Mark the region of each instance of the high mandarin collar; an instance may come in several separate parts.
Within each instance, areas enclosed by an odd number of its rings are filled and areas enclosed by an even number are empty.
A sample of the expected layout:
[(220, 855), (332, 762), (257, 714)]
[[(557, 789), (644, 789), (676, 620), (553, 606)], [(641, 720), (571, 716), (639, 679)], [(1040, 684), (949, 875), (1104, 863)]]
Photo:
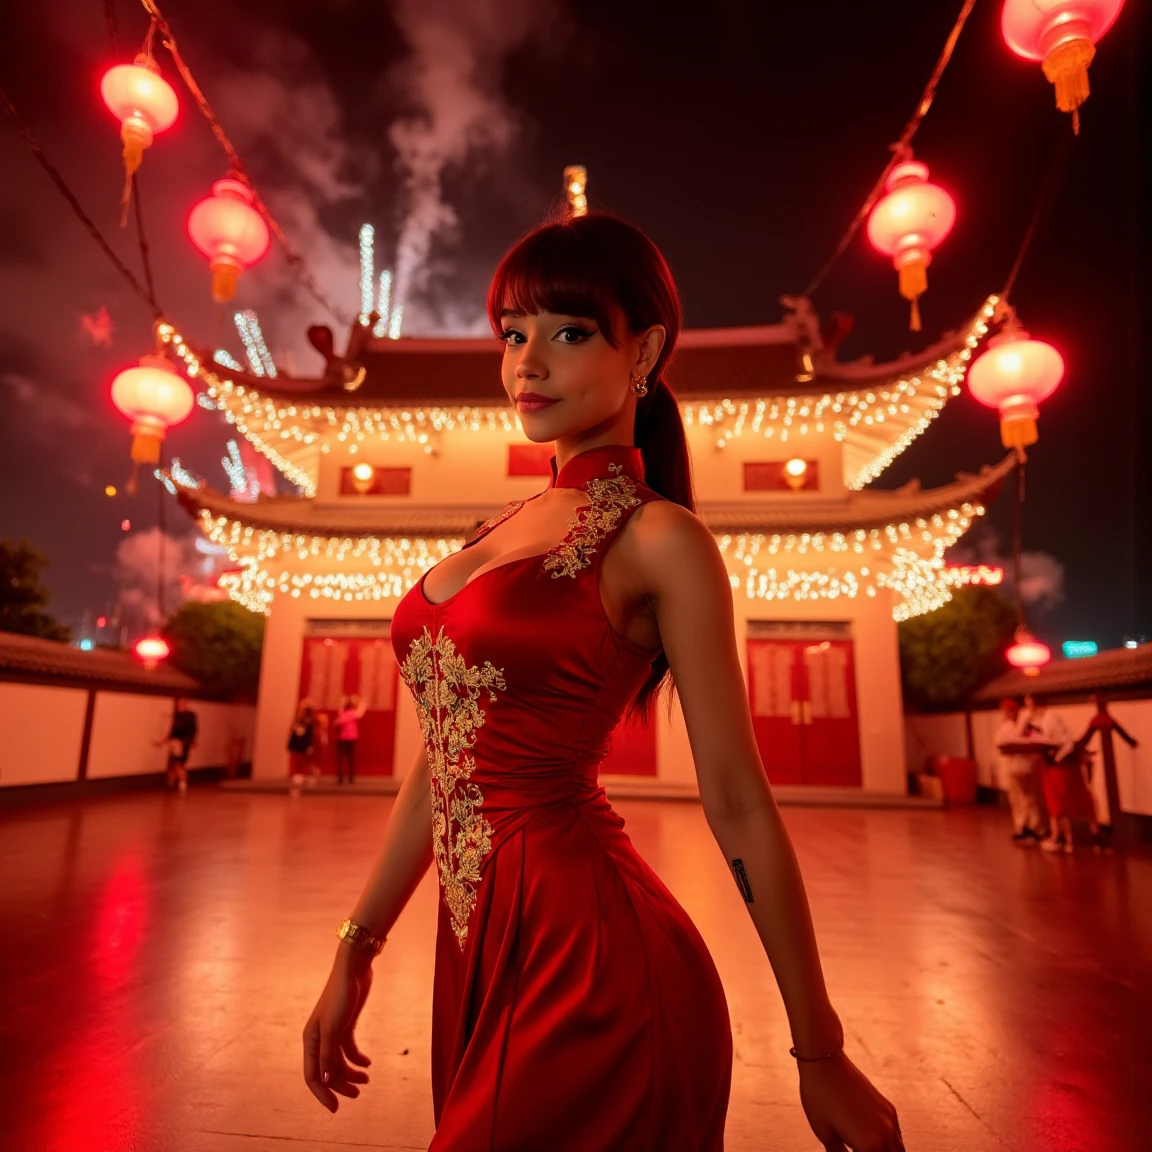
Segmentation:
[(641, 451), (636, 447), (620, 445), (608, 445), (587, 450), (571, 458), (557, 473), (556, 457), (551, 459), (552, 479), (551, 487), (578, 488), (595, 479), (607, 479), (622, 475), (626, 475), (643, 483), (645, 475)]

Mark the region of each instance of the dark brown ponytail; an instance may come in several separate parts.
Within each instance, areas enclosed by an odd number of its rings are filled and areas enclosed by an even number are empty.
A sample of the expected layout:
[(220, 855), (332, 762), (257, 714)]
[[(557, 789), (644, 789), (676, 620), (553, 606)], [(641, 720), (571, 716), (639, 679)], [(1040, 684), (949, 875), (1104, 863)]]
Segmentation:
[[(550, 312), (593, 318), (610, 343), (615, 309), (622, 313), (631, 331), (639, 334), (657, 323), (665, 328), (666, 341), (649, 376), (649, 392), (638, 402), (634, 430), (635, 443), (642, 453), (648, 486), (665, 498), (694, 512), (690, 457), (677, 401), (663, 377), (675, 350), (682, 324), (681, 303), (671, 271), (656, 245), (637, 227), (610, 215), (596, 214), (548, 222), (519, 241), (506, 255), (493, 276), (488, 295), (489, 318), (495, 331), (500, 331), (502, 310), (509, 308), (524, 314)], [(671, 684), (667, 659), (661, 652), (629, 712), (649, 719), (657, 693)]]

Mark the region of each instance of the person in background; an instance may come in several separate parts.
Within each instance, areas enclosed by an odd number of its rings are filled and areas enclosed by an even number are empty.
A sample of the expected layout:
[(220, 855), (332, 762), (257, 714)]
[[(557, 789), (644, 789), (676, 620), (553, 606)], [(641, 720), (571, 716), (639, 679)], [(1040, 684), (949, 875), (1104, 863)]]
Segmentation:
[(1012, 842), (1029, 847), (1042, 841), (1045, 823), (1041, 810), (1041, 795), (1033, 756), (1007, 750), (1023, 743), (1020, 704), (1015, 698), (1007, 697), (1001, 701), (1001, 722), (994, 739), (998, 751), (1000, 779), (1008, 797), (1013, 823)]
[(287, 746), (290, 757), (290, 775), (291, 781), (290, 792), (291, 796), (299, 796), (305, 777), (306, 770), (311, 776), (313, 785), (318, 768), (315, 763), (315, 750), (317, 731), (317, 723), (315, 711), (310, 700), (304, 699), (299, 702), (297, 713), (291, 727)]
[(1027, 697), (1025, 701), (1026, 717), (1021, 729), (1024, 740), (1034, 740), (1041, 746), (1043, 791), (1051, 823), (1050, 834), (1040, 845), (1046, 851), (1072, 853), (1074, 849), (1073, 822), (1079, 819), (1088, 823), (1094, 838), (1098, 838), (1099, 830), (1094, 805), (1086, 785), (1083, 770), (1083, 748), (1078, 748), (1061, 717), (1048, 709), (1046, 701), (1041, 697)]
[(171, 790), (175, 785), (182, 794), (187, 792), (187, 760), (197, 741), (198, 723), (196, 713), (189, 708), (186, 700), (178, 697), (174, 702), (174, 709), (169, 734), (164, 738), (157, 742), (157, 746), (167, 743), (166, 787)]
[(343, 784), (346, 764), (348, 782), (353, 784), (354, 780), (356, 746), (359, 739), (359, 722), (366, 710), (366, 702), (354, 695), (342, 699), (340, 708), (333, 721), (337, 743), (337, 766), (338, 784)]
[(1090, 720), (1087, 729), (1077, 742), (1077, 747), (1085, 749), (1086, 760), (1086, 773), (1100, 829), (1094, 848), (1101, 851), (1110, 851), (1114, 827), (1113, 816), (1110, 810), (1106, 782), (1102, 788), (1093, 787), (1093, 755), (1086, 750), (1094, 735), (1100, 733), (1102, 763), (1101, 771), (1107, 773), (1109, 761), (1115, 771), (1115, 753), (1111, 738), (1113, 733), (1118, 736), (1133, 750), (1140, 745), (1110, 713), (1105, 698), (1097, 692), (1090, 698), (1097, 711)]

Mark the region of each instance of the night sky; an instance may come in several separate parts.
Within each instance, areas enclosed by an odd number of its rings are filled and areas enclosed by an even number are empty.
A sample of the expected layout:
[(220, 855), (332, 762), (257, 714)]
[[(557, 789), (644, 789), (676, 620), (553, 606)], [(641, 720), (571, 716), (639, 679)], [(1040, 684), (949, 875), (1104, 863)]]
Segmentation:
[[(383, 254), (418, 233), (405, 159), (414, 149), (443, 174), (441, 203), (424, 200), (420, 220), (451, 220), (432, 237), (406, 316), (406, 333), (481, 331), (485, 280), (504, 248), (557, 204), (563, 166), (588, 165), (591, 203), (637, 222), (663, 248), (679, 280), (690, 327), (776, 323), (781, 295), (799, 292), (825, 260), (873, 182), (917, 99), (960, 5), (897, 0), (878, 5), (770, 5), (744, 0), (680, 6), (639, 0), (396, 0), (392, 3), (168, 0), (162, 6), (184, 54), (263, 194), (329, 294), (350, 314), (358, 307), (356, 229), (371, 220)], [(1069, 368), (1062, 388), (1041, 410), (1041, 440), (1031, 454), (1024, 544), (1051, 593), (1033, 609), (1037, 631), (1052, 643), (1073, 636), (1113, 647), (1126, 635), (1152, 632), (1145, 561), (1148, 508), (1138, 509), (1145, 379), (1138, 346), (1137, 14), (1131, 2), (1097, 50), (1080, 137), (1012, 295), (1025, 325), (1060, 348)], [(155, 528), (158, 502), (149, 482), (134, 501), (102, 490), (127, 478), (129, 431), (106, 397), (112, 376), (150, 348), (150, 315), (104, 259), (13, 131), (0, 132), (0, 484), (0, 537), (26, 538), (48, 556), (54, 612), (74, 625), (115, 598), (117, 548), (125, 581), (143, 580), (146, 564), (120, 527)], [(999, 3), (983, 0), (969, 21), (914, 150), (958, 202), (958, 222), (931, 264), (922, 335), (909, 334), (892, 267), (859, 236), (814, 297), (817, 311), (853, 313), (856, 327), (840, 356), (890, 358), (960, 325), (1004, 282), (1061, 135), (1069, 130), (1038, 67), (1013, 57), (999, 35)], [(94, 220), (133, 269), (140, 267), (134, 232), (117, 229), (121, 174), (116, 122), (99, 101), (98, 79), (113, 57), (102, 0), (47, 0), (10, 8), (0, 55), (0, 82)], [(181, 118), (147, 152), (139, 182), (162, 308), (199, 344), (224, 344), (241, 355), (228, 309), (210, 302), (206, 265), (186, 237), (186, 212), (228, 165), (161, 49), (157, 58), (181, 100)], [(997, 417), (963, 394), (879, 481), (887, 488), (917, 477), (932, 486), (1001, 458)], [(273, 354), (311, 375), (322, 367), (302, 335), (309, 322), (334, 322), (297, 286), (277, 251), (243, 277), (236, 305), (258, 309)], [(221, 489), (226, 425), (201, 409), (169, 436), (169, 450)], [(138, 52), (147, 21), (135, 0), (116, 0), (121, 60)], [(1005, 496), (987, 521), (999, 538), (968, 539), (983, 557), (1004, 553), (1010, 516)], [(110, 347), (96, 347), (79, 320), (106, 307), (115, 326)], [(171, 506), (169, 531), (190, 537), (191, 525)]]

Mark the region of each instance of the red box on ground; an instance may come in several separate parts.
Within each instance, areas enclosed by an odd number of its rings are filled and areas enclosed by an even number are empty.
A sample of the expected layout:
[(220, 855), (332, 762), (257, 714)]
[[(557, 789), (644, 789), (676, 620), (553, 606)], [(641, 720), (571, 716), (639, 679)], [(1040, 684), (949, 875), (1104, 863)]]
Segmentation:
[(977, 780), (976, 765), (974, 761), (966, 758), (939, 756), (932, 758), (931, 768), (941, 781), (944, 800), (947, 805), (975, 804), (977, 795)]

